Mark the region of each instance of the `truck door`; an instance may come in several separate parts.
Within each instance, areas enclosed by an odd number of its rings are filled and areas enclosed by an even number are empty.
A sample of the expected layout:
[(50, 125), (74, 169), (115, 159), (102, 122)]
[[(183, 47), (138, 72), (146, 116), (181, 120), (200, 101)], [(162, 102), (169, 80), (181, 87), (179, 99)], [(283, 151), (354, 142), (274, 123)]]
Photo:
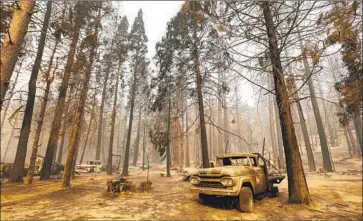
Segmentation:
[(264, 165), (259, 165), (256, 158), (254, 157), (250, 157), (251, 164), (254, 171), (255, 171), (256, 179), (256, 191), (254, 192), (259, 193), (264, 192), (266, 189), (266, 184), (264, 170)]

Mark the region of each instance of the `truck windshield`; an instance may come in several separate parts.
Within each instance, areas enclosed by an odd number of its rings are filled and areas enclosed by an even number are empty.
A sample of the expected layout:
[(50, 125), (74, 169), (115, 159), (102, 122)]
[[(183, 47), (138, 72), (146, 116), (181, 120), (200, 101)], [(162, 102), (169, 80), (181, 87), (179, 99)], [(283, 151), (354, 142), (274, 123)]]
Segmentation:
[(226, 158), (218, 158), (216, 163), (218, 167), (219, 166), (250, 166), (250, 162), (248, 157), (244, 156), (240, 157), (236, 157), (230, 158), (232, 157)]

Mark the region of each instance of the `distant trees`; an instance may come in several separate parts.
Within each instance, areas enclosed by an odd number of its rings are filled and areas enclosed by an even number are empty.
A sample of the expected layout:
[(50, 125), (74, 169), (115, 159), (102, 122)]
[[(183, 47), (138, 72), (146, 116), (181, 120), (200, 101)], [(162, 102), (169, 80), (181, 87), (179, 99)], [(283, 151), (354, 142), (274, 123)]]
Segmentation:
[(326, 40), (327, 44), (333, 44), (340, 43), (342, 60), (349, 73), (342, 80), (336, 83), (335, 86), (336, 90), (342, 95), (340, 102), (345, 106), (345, 112), (340, 115), (340, 120), (343, 125), (347, 125), (349, 121), (349, 118), (353, 119), (357, 137), (360, 145), (360, 151), (363, 152), (362, 118), (359, 116), (362, 114), (363, 102), (362, 104), (363, 97), (361, 88), (363, 87), (362, 60), (362, 28), (362, 3), (358, 1), (353, 1), (349, 2), (342, 1), (333, 4), (329, 11), (322, 13), (317, 24), (328, 26), (329, 33)]

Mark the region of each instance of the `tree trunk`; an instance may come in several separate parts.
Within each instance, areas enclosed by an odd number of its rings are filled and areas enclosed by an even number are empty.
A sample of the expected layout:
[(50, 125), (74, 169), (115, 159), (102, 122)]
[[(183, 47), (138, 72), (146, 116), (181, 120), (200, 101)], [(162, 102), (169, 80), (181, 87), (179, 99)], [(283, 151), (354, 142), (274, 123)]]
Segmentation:
[[(74, 175), (74, 171), (77, 157), (78, 147), (80, 140), (80, 136), (82, 132), (82, 128), (84, 116), (85, 102), (86, 104), (88, 90), (89, 86), (89, 82), (91, 77), (92, 69), (93, 62), (96, 55), (97, 40), (98, 34), (98, 28), (100, 24), (100, 20), (95, 26), (95, 32), (94, 34), (96, 39), (94, 41), (90, 50), (90, 56), (85, 73), (84, 79), (83, 80), (82, 89), (79, 100), (79, 106), (78, 106), (74, 121), (70, 143), (69, 145), (67, 159), (64, 171), (62, 182), (62, 187), (65, 188), (70, 187), (70, 180), (73, 170), (73, 177)], [(100, 8), (98, 14), (99, 19), (101, 19), (100, 12)], [(81, 17), (79, 17), (79, 20), (82, 21)], [(78, 5), (81, 6), (83, 5)], [(77, 22), (77, 17), (76, 20)]]
[[(235, 102), (236, 108), (236, 114), (237, 122), (235, 122), (236, 126), (236, 134), (240, 136), (241, 134), (241, 129), (240, 131), (241, 125), (239, 109), (239, 105), (238, 92), (237, 84), (235, 87), (236, 102), (235, 100), (236, 104)], [(239, 152), (243, 152), (242, 143), (238, 138), (238, 147), (237, 147)]]
[[(177, 97), (176, 102), (176, 107), (175, 105), (176, 111), (176, 115), (173, 121), (173, 153), (172, 168), (175, 168), (179, 166), (180, 162), (180, 121), (179, 117), (180, 109), (180, 101)], [(177, 96), (178, 98), (178, 95)]]
[(77, 129), (81, 132), (79, 132), (79, 136), (77, 138), (75, 146), (75, 153), (73, 157), (71, 169), (71, 179), (75, 179), (75, 171), (76, 163), (79, 151), (79, 146), (81, 139), (83, 131), (83, 127), (85, 123), (85, 119), (83, 117), (82, 119), (82, 123), (81, 123), (79, 128)]
[(145, 158), (146, 154), (145, 156), (146, 152), (145, 154), (146, 150), (146, 125), (144, 121), (143, 139), (143, 150), (142, 165), (142, 169), (144, 172), (145, 164)]
[[(121, 146), (120, 137), (122, 136), (120, 136), (122, 128), (122, 107), (120, 107), (120, 110), (118, 122), (118, 129), (117, 134), (116, 149), (119, 156), (118, 160), (117, 165), (120, 165), (121, 157)], [(120, 99), (120, 104), (122, 104), (122, 96)], [(122, 87), (121, 89), (121, 95), (123, 92)]]
[(170, 89), (171, 91), (169, 84), (170, 86), (170, 81), (169, 79), (168, 86), (168, 111), (167, 128), (167, 134), (168, 138), (166, 153), (166, 171), (167, 175), (165, 176), (170, 177), (171, 175), (170, 171), (171, 163), (171, 157), (170, 148), (171, 138), (170, 140), (171, 134), (170, 132), (171, 128), (171, 93)]
[(109, 145), (108, 157), (107, 170), (107, 175), (112, 175), (112, 167), (113, 149), (113, 145), (114, 133), (116, 116), (117, 106), (118, 91), (118, 87), (120, 75), (121, 64), (120, 62), (118, 69), (116, 77), (116, 81), (114, 91), (114, 100), (111, 123), (111, 131)]
[(350, 153), (350, 157), (353, 157), (354, 155), (354, 149), (352, 148), (351, 141), (349, 138), (347, 131), (347, 129), (345, 126), (343, 129), (345, 138), (347, 143), (348, 149), (349, 155)]
[[(222, 93), (222, 86), (219, 85), (218, 94), (219, 92), (218, 107), (218, 111), (217, 116), (218, 126), (223, 129), (221, 117), (222, 113), (222, 98), (220, 94)], [(218, 145), (217, 150), (218, 148), (218, 154), (220, 155), (224, 154), (223, 147), (222, 134), (219, 130), (218, 132)], [(218, 79), (220, 85), (221, 83), (221, 75), (222, 74), (218, 73)]]
[[(186, 167), (190, 167), (190, 156), (189, 139), (189, 126), (188, 111), (186, 111), (185, 114), (186, 130), (187, 130), (186, 133), (186, 139), (185, 137), (186, 141), (185, 156), (185, 165)], [(188, 101), (186, 98), (185, 106), (187, 107), (188, 105)]]
[[(299, 119), (303, 135), (308, 161), (309, 167), (309, 171), (315, 171), (316, 167), (312, 150), (310, 143), (308, 132), (304, 117), (302, 108), (300, 102), (300, 100), (296, 85), (295, 80), (293, 76), (290, 76), (288, 79), (289, 84), (288, 86), (290, 90), (291, 94), (293, 94), (294, 101), (296, 104), (297, 112), (298, 110)], [(291, 67), (289, 65), (289, 70), (291, 74), (292, 72)]]
[(270, 56), (273, 69), (274, 82), (275, 86), (276, 100), (278, 105), (281, 124), (281, 128), (283, 136), (283, 141), (285, 153), (287, 172), (288, 183), (289, 199), (289, 203), (304, 203), (309, 204), (311, 200), (305, 176), (302, 164), (301, 158), (297, 141), (290, 109), (290, 105), (286, 87), (283, 74), (283, 70), (280, 59), (275, 27), (270, 9), (269, 1), (259, 3), (262, 5), (269, 43)]
[(208, 147), (206, 130), (204, 114), (204, 107), (202, 89), (202, 80), (200, 68), (199, 54), (199, 50), (198, 46), (199, 44), (196, 31), (194, 33), (194, 44), (193, 51), (195, 62), (194, 60), (194, 65), (196, 77), (196, 89), (198, 98), (199, 112), (200, 127), (201, 137), (201, 148), (202, 154), (203, 168), (209, 168), (210, 166), (208, 152)]
[[(106, 137), (105, 133), (107, 125), (108, 124), (104, 124), (103, 122), (102, 136), (101, 145), (101, 152), (102, 150), (101, 155), (103, 164), (106, 164), (105, 151), (105, 146), (106, 142), (105, 141)], [(104, 119), (102, 120), (107, 122), (107, 119)]]
[[(229, 133), (226, 131), (229, 131), (228, 111), (227, 100), (227, 92), (226, 92), (223, 87), (222, 91), (223, 97), (222, 96), (223, 104), (223, 116), (224, 124), (223, 129), (225, 130), (224, 133), (224, 143), (223, 147), (225, 148), (225, 151), (223, 152), (227, 153), (231, 151), (230, 148)], [(227, 84), (225, 80), (225, 76), (226, 75), (222, 74), (222, 82), (226, 87), (227, 85)]]
[(303, 60), (305, 75), (308, 79), (309, 78), (307, 84), (308, 84), (311, 100), (314, 114), (317, 126), (321, 147), (323, 159), (323, 165), (325, 170), (329, 172), (333, 172), (332, 160), (331, 159), (329, 148), (328, 146), (326, 137), (323, 124), (321, 117), (317, 100), (315, 93), (315, 91), (313, 81), (311, 77), (309, 77), (310, 71), (306, 55), (301, 40), (300, 36), (299, 34), (301, 51), (303, 56)]
[[(70, 43), (68, 56), (64, 74), (63, 76), (61, 85), (59, 89), (59, 95), (52, 124), (51, 132), (49, 138), (49, 139), (40, 177), (41, 180), (50, 179), (50, 173), (53, 160), (54, 150), (57, 144), (58, 137), (63, 113), (70, 75), (72, 71), (72, 66), (79, 36), (83, 21), (87, 11), (87, 2), (78, 1), (76, 5), (76, 16), (74, 24), (71, 43)], [(69, 185), (66, 181), (64, 185)], [(70, 165), (68, 169), (70, 172)]]
[(283, 144), (282, 137), (281, 124), (279, 114), (279, 108), (277, 102), (273, 102), (275, 111), (275, 121), (277, 136), (277, 140), (279, 155), (278, 159), (279, 161), (280, 169), (285, 169), (284, 158)]
[(25, 179), (25, 184), (32, 184), (33, 179), (36, 160), (37, 155), (38, 151), (40, 135), (42, 130), (42, 125), (43, 127), (45, 112), (47, 107), (49, 92), (50, 94), (50, 86), (54, 79), (55, 71), (57, 70), (58, 64), (58, 59), (54, 69), (52, 78), (51, 76), (50, 78), (50, 73), (55, 53), (60, 39), (57, 39), (54, 46), (47, 70), (45, 74), (46, 83), (46, 87), (43, 98), (43, 102), (41, 104), (41, 108), (40, 113), (38, 118), (38, 122), (33, 142), (32, 150), (29, 167), (27, 174), (26, 181)]
[[(5, 107), (4, 111), (2, 111), (3, 116), (2, 117), (1, 123), (1, 127), (0, 131), (1, 133), (4, 125), (4, 124), (8, 109), (10, 105), (11, 101), (11, 99), (15, 90), (15, 87), (18, 81), (18, 78), (20, 73), (22, 69), (22, 65), (23, 61), (22, 59), (19, 65), (19, 69), (16, 74), (14, 82), (14, 85), (11, 90), (10, 95), (8, 99), (8, 101)], [(1, 110), (1, 105), (0, 108)]]
[(98, 131), (96, 151), (96, 155), (95, 159), (98, 160), (100, 160), (101, 148), (102, 134), (103, 136), (102, 130), (103, 132), (103, 119), (104, 105), (106, 97), (107, 89), (107, 83), (109, 78), (110, 72), (109, 67), (106, 72), (105, 78), (104, 78), (102, 94), (100, 110), (98, 124)]
[[(32, 119), (33, 112), (36, 92), (36, 84), (44, 49), (46, 37), (47, 34), (52, 7), (52, 3), (50, 0), (47, 4), (47, 9), (45, 15), (41, 33), (36, 56), (35, 62), (33, 66), (28, 86), (28, 93), (26, 106), (21, 130), (14, 162), (10, 176), (9, 181), (14, 182), (23, 182), (24, 167), (27, 149), (28, 141)], [(34, 160), (34, 165), (29, 169), (34, 171), (35, 159)], [(33, 151), (37, 151), (38, 144), (36, 144), (36, 150), (33, 149)], [(31, 178), (33, 172), (30, 172)], [(36, 159), (36, 152), (35, 157)]]
[(91, 114), (88, 127), (87, 131), (86, 138), (84, 145), (84, 146), (81, 157), (79, 163), (80, 164), (82, 164), (86, 148), (88, 144), (89, 136), (91, 129), (91, 127), (94, 115), (96, 103), (96, 90), (93, 97), (93, 103), (92, 107)]
[(6, 92), (9, 86), (9, 82), (11, 78), (14, 69), (24, 40), (33, 11), (35, 5), (35, 1), (22, 0), (17, 3), (17, 6), (14, 10), (12, 18), (9, 25), (8, 32), (2, 44), (0, 58), (1, 67), (0, 70), (1, 75), (0, 88), (0, 110), (2, 107)]
[(61, 142), (59, 147), (57, 161), (55, 161), (59, 164), (63, 164), (62, 163), (63, 154), (65, 153), (65, 150), (63, 150), (65, 142), (65, 138), (66, 130), (69, 126), (70, 124), (68, 118), (69, 118), (68, 114), (69, 112), (69, 108), (74, 87), (72, 84), (69, 92), (68, 101), (65, 105), (64, 116), (62, 122), (63, 126), (62, 124), (61, 138)]
[[(210, 119), (209, 130), (209, 145), (210, 143), (209, 148), (209, 158), (210, 160), (213, 159), (212, 156), (213, 148), (212, 144), (213, 146), (212, 137), (212, 122)], [(212, 117), (212, 110), (210, 110), (211, 112), (211, 119)]]
[(140, 136), (141, 123), (142, 109), (140, 104), (139, 112), (138, 121), (137, 132), (134, 145), (134, 152), (132, 164), (134, 166), (138, 165), (137, 164), (138, 156), (139, 152)]
[(184, 145), (184, 134), (183, 134), (185, 129), (184, 114), (184, 100), (185, 94), (184, 89), (182, 89), (180, 94), (181, 112), (181, 126), (179, 135), (180, 137), (180, 162), (179, 167), (181, 172), (184, 165), (184, 158), (185, 154)]
[(120, 167), (122, 159), (125, 157), (125, 153), (126, 139), (128, 133), (127, 124), (127, 118), (126, 107), (125, 109), (124, 124), (124, 132), (122, 140), (122, 147), (120, 159), (119, 164)]
[[(325, 101), (322, 101), (321, 103), (323, 107), (324, 113), (325, 122), (325, 126), (327, 127), (330, 140), (330, 145), (333, 147), (337, 146), (335, 135), (328, 116), (328, 109), (326, 104)], [(319, 81), (317, 82), (318, 88), (318, 89), (322, 97), (324, 98), (324, 94), (322, 90), (322, 87)]]
[(360, 148), (359, 150), (358, 148), (358, 153), (361, 157), (362, 156), (363, 150), (363, 145), (362, 124), (360, 117), (359, 118), (359, 113), (354, 113), (353, 118), (353, 122), (355, 127), (356, 135)]
[[(274, 159), (277, 159), (278, 168), (282, 169), (281, 168), (281, 161), (280, 161), (278, 156), (279, 156), (278, 150), (276, 146), (276, 133), (275, 128), (276, 130), (275, 123), (273, 104), (273, 97), (272, 93), (269, 97), (269, 110), (270, 132), (272, 148)], [(269, 88), (273, 89), (273, 80), (269, 75), (268, 80), (269, 84)]]
[(124, 161), (122, 173), (122, 176), (128, 176), (129, 159), (130, 145), (132, 128), (134, 109), (135, 99), (137, 87), (137, 68), (138, 64), (137, 60), (134, 68), (133, 81), (133, 82), (131, 90), (130, 105), (130, 110), (129, 125), (127, 134), (126, 147)]
[(354, 139), (353, 134), (351, 130), (351, 127), (349, 123), (346, 127), (347, 133), (349, 138), (351, 142), (352, 147), (354, 155), (358, 154), (359, 150), (358, 151), (357, 141)]

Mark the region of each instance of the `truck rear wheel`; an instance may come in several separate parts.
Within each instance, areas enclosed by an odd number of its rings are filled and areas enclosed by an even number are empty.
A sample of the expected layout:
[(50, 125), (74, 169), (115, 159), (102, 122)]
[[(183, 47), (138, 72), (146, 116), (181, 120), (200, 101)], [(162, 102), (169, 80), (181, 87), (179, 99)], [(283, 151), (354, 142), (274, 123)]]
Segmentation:
[(271, 188), (271, 197), (279, 197), (279, 191), (278, 187), (274, 186)]
[(240, 191), (239, 198), (239, 210), (242, 212), (250, 213), (253, 212), (254, 208), (253, 193), (250, 187), (242, 187)]

